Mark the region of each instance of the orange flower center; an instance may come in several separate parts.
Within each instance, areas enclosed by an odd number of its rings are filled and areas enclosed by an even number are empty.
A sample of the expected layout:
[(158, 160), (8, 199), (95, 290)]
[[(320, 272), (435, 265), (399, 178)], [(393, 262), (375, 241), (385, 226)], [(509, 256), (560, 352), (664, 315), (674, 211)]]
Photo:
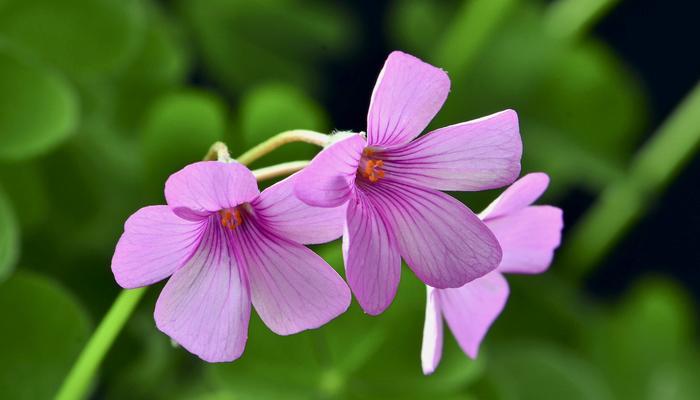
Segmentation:
[(384, 161), (375, 157), (375, 151), (370, 148), (364, 148), (362, 156), (358, 168), (358, 173), (363, 177), (373, 183), (377, 182), (385, 176), (385, 173), (382, 168), (384, 165)]
[(224, 209), (219, 211), (219, 215), (221, 216), (221, 224), (226, 228), (233, 230), (239, 226), (243, 223), (243, 218), (241, 213), (237, 206), (231, 209)]

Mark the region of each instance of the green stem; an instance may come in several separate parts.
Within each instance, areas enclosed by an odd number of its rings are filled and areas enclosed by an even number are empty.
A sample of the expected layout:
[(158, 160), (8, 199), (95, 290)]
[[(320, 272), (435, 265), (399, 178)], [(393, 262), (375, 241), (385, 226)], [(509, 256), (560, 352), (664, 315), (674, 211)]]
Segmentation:
[(581, 278), (591, 271), (621, 237), (646, 210), (678, 173), (683, 166), (700, 147), (700, 84), (699, 82), (657, 132), (640, 151), (633, 161), (627, 174), (606, 188), (597, 201), (585, 215), (566, 241), (566, 246), (560, 255), (560, 261), (575, 278)]
[(252, 172), (258, 181), (260, 181), (291, 174), (300, 170), (307, 166), (311, 162), (307, 160), (302, 160), (300, 161), (294, 161), (282, 163), (275, 165), (254, 170)]
[(84, 348), (56, 396), (56, 400), (76, 400), (84, 398), (96, 370), (117, 336), (146, 291), (146, 287), (130, 290), (123, 290), (119, 295)]
[[(85, 397), (94, 376), (98, 368), (114, 341), (146, 291), (147, 287), (125, 290), (120, 293), (82, 351), (56, 395), (56, 400), (79, 400)], [(320, 145), (325, 145), (328, 141), (329, 136), (311, 131), (298, 130), (283, 132), (240, 156), (237, 160), (243, 164), (247, 164), (277, 147), (290, 142), (303, 141)], [(259, 181), (298, 171), (307, 165), (309, 161), (294, 161), (252, 171)], [(211, 147), (203, 160), (215, 160), (226, 162), (232, 162), (227, 146), (221, 142), (216, 142)]]
[(555, 36), (566, 39), (574, 39), (582, 36), (601, 18), (619, 2), (619, 0), (559, 0), (548, 7), (545, 16), (545, 24), (550, 33)]
[(330, 136), (310, 130), (291, 130), (280, 133), (261, 143), (237, 157), (238, 162), (247, 165), (272, 151), (277, 148), (285, 144), (293, 142), (304, 142), (314, 144), (323, 147), (329, 144)]
[(465, 71), (477, 57), (483, 47), (493, 35), (510, 11), (518, 4), (518, 0), (466, 0), (451, 22), (449, 27), (441, 39), (432, 58), (435, 64), (448, 71), (455, 77), (463, 76)]

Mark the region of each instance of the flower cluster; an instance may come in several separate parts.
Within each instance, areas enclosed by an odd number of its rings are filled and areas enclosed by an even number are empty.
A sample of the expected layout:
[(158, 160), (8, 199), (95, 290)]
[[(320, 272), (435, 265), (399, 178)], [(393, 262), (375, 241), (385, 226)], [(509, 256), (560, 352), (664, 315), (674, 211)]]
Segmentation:
[[(125, 288), (143, 287), (170, 277), (156, 303), (155, 318), (158, 328), (191, 352), (210, 362), (230, 361), (240, 357), (245, 347), (251, 304), (269, 328), (282, 336), (319, 327), (344, 312), (351, 302), (351, 291), (366, 314), (379, 315), (391, 304), (398, 287), (402, 260), (429, 287), (422, 356), (424, 373), (432, 373), (441, 355), (443, 316), (467, 355), (475, 358), (480, 341), (504, 305), (509, 290), (501, 273), (537, 273), (546, 270), (559, 241), (562, 224), (561, 211), (555, 207), (530, 205), (545, 191), (549, 179), (543, 174), (529, 174), (511, 186), (480, 216), (442, 191), (477, 191), (507, 186), (518, 178), (522, 148), (516, 112), (508, 110), (420, 135), (445, 102), (451, 84), (445, 72), (405, 53), (395, 52), (388, 57), (372, 94), (365, 132), (338, 135), (303, 170), (259, 193), (255, 176), (240, 163), (207, 161), (189, 165), (169, 178), (165, 186), (166, 205), (141, 208), (127, 220), (112, 261), (112, 270), (119, 285)], [(304, 245), (331, 241), (342, 236), (347, 284), (327, 263)]]

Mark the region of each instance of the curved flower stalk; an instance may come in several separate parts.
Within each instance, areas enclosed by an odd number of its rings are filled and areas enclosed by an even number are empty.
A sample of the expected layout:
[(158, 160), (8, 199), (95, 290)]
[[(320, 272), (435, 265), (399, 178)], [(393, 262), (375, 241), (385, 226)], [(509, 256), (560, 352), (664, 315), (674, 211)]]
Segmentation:
[(350, 304), (350, 291), (340, 276), (321, 258), (303, 245), (327, 242), (341, 236), (344, 207), (325, 209), (309, 207), (292, 195), (294, 175), (259, 193), (255, 176), (244, 166), (235, 162), (206, 161), (189, 165), (169, 178), (165, 186), (167, 205), (146, 207), (139, 210), (128, 219), (112, 260), (112, 270), (119, 285), (125, 288), (146, 286), (170, 277), (158, 299), (154, 316), (158, 328), (189, 351), (210, 362), (231, 361), (241, 356), (247, 339), (247, 329), (252, 304), (266, 325), (275, 333), (286, 335), (321, 326), (345, 311)]
[(307, 204), (320, 207), (336, 207), (347, 204), (343, 242), (345, 266), (349, 284), (363, 310), (373, 316), (383, 312), (393, 300), (399, 283), (401, 257), (423, 282), (437, 288), (456, 288), (491, 272), (501, 263), (501, 250), (496, 238), (471, 210), (442, 191), (474, 191), (498, 188), (513, 182), (519, 174), (522, 148), (516, 112), (508, 110), (479, 119), (442, 128), (416, 139), (443, 105), (449, 91), (450, 82), (445, 72), (405, 53), (393, 52), (388, 57), (373, 91), (367, 119), (367, 135), (357, 134), (343, 135), (314, 158), (309, 166), (299, 173), (294, 190), (296, 195)]
[(532, 173), (521, 178), (501, 194), (479, 217), (492, 230), (502, 247), (503, 257), (500, 264), (496, 270), (459, 288), (439, 289), (428, 286), (426, 313), (421, 357), (424, 374), (431, 374), (439, 363), (442, 352), (444, 318), (460, 346), (469, 357), (476, 358), (480, 344), (492, 324), (504, 308), (510, 290), (502, 273), (535, 274), (542, 273), (549, 267), (555, 249), (559, 246), (563, 224), (561, 209), (550, 206), (531, 206), (547, 188), (550, 179), (543, 173)]

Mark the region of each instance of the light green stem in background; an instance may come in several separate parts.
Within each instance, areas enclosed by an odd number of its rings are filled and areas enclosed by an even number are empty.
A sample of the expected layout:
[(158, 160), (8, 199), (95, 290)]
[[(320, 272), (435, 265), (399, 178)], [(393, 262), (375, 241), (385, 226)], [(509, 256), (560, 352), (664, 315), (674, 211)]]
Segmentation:
[(510, 11), (518, 4), (518, 0), (465, 0), (443, 36), (439, 42), (432, 59), (433, 63), (450, 72), (455, 77), (464, 76), (464, 72), (469, 68), (483, 47), (496, 31)]
[(561, 262), (575, 278), (584, 277), (606, 254), (661, 193), (683, 166), (700, 147), (700, 81), (652, 138), (643, 147), (633, 161), (627, 174), (604, 190), (596, 202), (584, 216), (566, 241), (566, 246), (559, 257)]
[(260, 181), (282, 176), (289, 175), (302, 169), (308, 165), (311, 162), (307, 160), (300, 161), (294, 161), (282, 163), (275, 165), (254, 170), (252, 172), (258, 181)]
[(123, 290), (119, 295), (87, 343), (56, 396), (56, 400), (74, 400), (83, 399), (91, 383), (96, 370), (117, 336), (148, 288), (139, 288), (130, 290)]
[[(82, 351), (56, 395), (56, 400), (80, 400), (85, 398), (91, 383), (102, 361), (126, 322), (135, 309), (147, 289), (147, 287), (129, 290), (123, 290), (112, 305)], [(328, 143), (329, 136), (311, 131), (298, 130), (283, 132), (240, 156), (237, 160), (243, 164), (248, 164), (259, 157), (284, 144), (296, 141), (304, 141), (322, 146)], [(305, 167), (310, 161), (293, 161), (255, 170), (253, 173), (258, 181), (293, 173)], [(215, 142), (204, 157), (205, 161), (217, 160), (224, 162), (232, 162), (227, 146), (221, 142)]]
[(599, 20), (619, 2), (619, 0), (559, 0), (548, 7), (545, 16), (545, 23), (548, 30), (552, 35), (565, 39), (575, 39), (582, 36)]
[(330, 143), (330, 136), (328, 135), (308, 130), (291, 130), (280, 133), (261, 143), (237, 157), (236, 160), (241, 163), (247, 165), (285, 144), (293, 142), (304, 142), (313, 144), (318, 146), (323, 147)]
[[(491, 38), (505, 21), (508, 16), (519, 5), (519, 0), (465, 0), (444, 34), (431, 58), (432, 62), (451, 73), (453, 79), (461, 79)], [(549, 6), (545, 13), (545, 23), (551, 34), (566, 39), (575, 39), (582, 35), (619, 2), (619, 0), (559, 0)]]

